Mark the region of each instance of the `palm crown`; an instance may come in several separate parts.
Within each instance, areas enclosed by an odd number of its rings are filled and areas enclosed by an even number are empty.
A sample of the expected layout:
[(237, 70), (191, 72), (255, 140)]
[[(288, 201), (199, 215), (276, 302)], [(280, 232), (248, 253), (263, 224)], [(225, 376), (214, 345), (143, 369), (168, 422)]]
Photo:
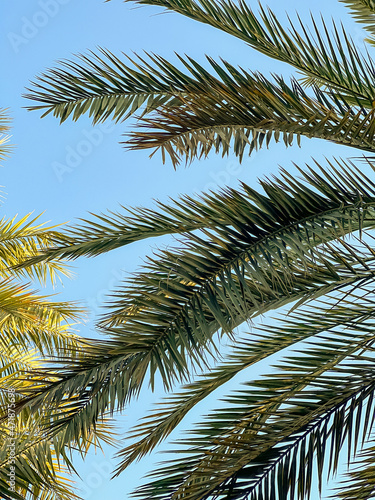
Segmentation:
[[(86, 255), (93, 256), (141, 239), (164, 234), (182, 235), (184, 241), (151, 257), (140, 272), (126, 281), (113, 293), (112, 304), (98, 326), (110, 338), (90, 343), (83, 358), (61, 360), (55, 369), (36, 376), (17, 408), (35, 412), (42, 405), (54, 405), (43, 430), (49, 436), (64, 435), (64, 443), (72, 442), (88, 429), (94, 429), (100, 415), (122, 408), (136, 396), (146, 380), (153, 386), (159, 376), (168, 391), (177, 383), (186, 383), (132, 429), (133, 442), (119, 452), (120, 462), (116, 474), (155, 448), (181, 421), (193, 406), (246, 368), (274, 354), (280, 354), (276, 372), (246, 384), (228, 397), (226, 407), (214, 410), (180, 445), (183, 455), (155, 471), (150, 482), (136, 490), (137, 498), (210, 499), (306, 498), (310, 493), (314, 473), (321, 489), (328, 463), (329, 473), (335, 472), (343, 449), (360, 464), (337, 492), (337, 498), (373, 498), (375, 490), (375, 449), (373, 443), (375, 372), (373, 367), (375, 254), (372, 246), (375, 204), (375, 183), (350, 161), (337, 160), (302, 168), (298, 179), (283, 169), (275, 179), (262, 181), (259, 192), (248, 185), (194, 197), (184, 196), (151, 209), (139, 208), (98, 216), (68, 230), (50, 246), (27, 261), (27, 265)], [(258, 15), (243, 1), (137, 0), (138, 4), (157, 5), (228, 32), (266, 55), (293, 65), (302, 76), (287, 83), (281, 76), (271, 78), (208, 58), (209, 70), (188, 57), (178, 56), (184, 71), (157, 55), (122, 60), (106, 49), (63, 64), (38, 78), (29, 95), (36, 103), (30, 107), (57, 116), (61, 121), (88, 113), (95, 123), (112, 118), (119, 122), (138, 112), (140, 125), (127, 137), (128, 148), (161, 150), (163, 159), (168, 155), (176, 168), (180, 161), (205, 157), (212, 150), (224, 155), (232, 150), (239, 158), (275, 140), (289, 145), (302, 136), (325, 139), (369, 152), (374, 151), (375, 118), (374, 113), (375, 64), (367, 52), (360, 52), (343, 29), (313, 22), (310, 32), (301, 21), (284, 28), (272, 12), (261, 7)], [(373, 44), (375, 4), (368, 0), (344, 0), (354, 16), (369, 32), (368, 44)], [(280, 314), (277, 324), (260, 326), (238, 341), (235, 328), (270, 310), (292, 305), (288, 315)], [(220, 338), (228, 335), (233, 341), (233, 351), (220, 363), (212, 365), (220, 350)], [(193, 371), (202, 370), (202, 374), (191, 381)], [(285, 349), (295, 346), (299, 354)]]

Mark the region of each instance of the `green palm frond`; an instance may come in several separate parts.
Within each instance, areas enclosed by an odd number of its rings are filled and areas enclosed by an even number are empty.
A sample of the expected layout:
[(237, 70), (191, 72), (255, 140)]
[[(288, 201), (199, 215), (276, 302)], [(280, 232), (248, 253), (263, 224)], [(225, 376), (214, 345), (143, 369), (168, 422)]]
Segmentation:
[(330, 34), (323, 20), (321, 27), (312, 19), (312, 29), (307, 28), (305, 23), (298, 19), (299, 29), (296, 29), (290, 20), (287, 29), (283, 27), (278, 18), (269, 8), (264, 8), (259, 4), (260, 13), (258, 17), (244, 0), (237, 2), (226, 0), (125, 0), (141, 5), (150, 5), (162, 7), (214, 27), (234, 36), (248, 43), (251, 47), (268, 56), (292, 65), (306, 76), (308, 81), (335, 89), (340, 93), (361, 99), (369, 105), (373, 100), (373, 83), (371, 79), (374, 72), (372, 59), (366, 54), (361, 54), (344, 29), (340, 32), (333, 23), (334, 34)]
[[(266, 311), (297, 300), (301, 302), (350, 286), (359, 287), (373, 279), (374, 273), (372, 266), (374, 258), (371, 248), (365, 245), (362, 249), (348, 246), (343, 240), (341, 248), (326, 244), (323, 249), (306, 248), (308, 254), (288, 252), (288, 262), (283, 264), (281, 256), (273, 260), (268, 258), (253, 259), (254, 246), (242, 256), (240, 265), (230, 258), (229, 248), (223, 240), (225, 251), (216, 264), (211, 243), (211, 263), (196, 258), (193, 266), (187, 258), (188, 254), (179, 251), (176, 257), (165, 252), (161, 260), (152, 262), (155, 268), (135, 277), (131, 289), (119, 291), (114, 312), (101, 325), (111, 336), (109, 341), (99, 341), (87, 347), (85, 358), (81, 360), (62, 359), (58, 368), (52, 373), (42, 372), (42, 388), (35, 379), (35, 387), (27, 391), (30, 397), (22, 402), (20, 407), (54, 403), (65, 407), (64, 415), (58, 413), (49, 429), (51, 433), (65, 429), (65, 435), (73, 439), (77, 432), (82, 432), (95, 422), (101, 413), (123, 407), (132, 397), (137, 396), (146, 376), (153, 387), (156, 371), (161, 375), (165, 387), (169, 389), (174, 382), (186, 379), (190, 365), (204, 366), (211, 351), (217, 353), (212, 342), (214, 333), (232, 335), (233, 329), (242, 323)], [(221, 259), (224, 265), (221, 279), (217, 265)], [(54, 377), (54, 381), (45, 385), (46, 375)]]
[(194, 382), (183, 387), (182, 391), (173, 394), (159, 405), (136, 425), (129, 433), (129, 439), (135, 442), (117, 452), (121, 462), (116, 471), (116, 475), (123, 471), (128, 465), (149, 453), (163, 440), (170, 434), (192, 408), (218, 388), (229, 381), (241, 371), (270, 356), (282, 351), (287, 348), (331, 329), (339, 327), (344, 328), (355, 327), (375, 316), (372, 299), (351, 294), (347, 300), (345, 296), (332, 298), (326, 297), (322, 305), (315, 302), (313, 306), (304, 309), (300, 309), (288, 315), (287, 319), (278, 318), (279, 328), (270, 328), (266, 326), (259, 326), (241, 342), (236, 341), (232, 351), (225, 362), (201, 376)]
[[(109, 51), (102, 49), (99, 54), (82, 55), (75, 61), (63, 61), (60, 68), (56, 68), (39, 77), (26, 97), (38, 102), (28, 108), (44, 110), (44, 114), (52, 113), (63, 121), (71, 115), (76, 120), (87, 111), (95, 123), (111, 117), (116, 121), (125, 119), (143, 106), (145, 113), (160, 107), (178, 107), (184, 99), (204, 98), (208, 90), (207, 81), (216, 79), (200, 68), (192, 71), (191, 64), (179, 57), (180, 61), (188, 69), (188, 73), (182, 71), (175, 66), (159, 56), (148, 55), (146, 60), (142, 58), (134, 59), (129, 58), (130, 66)], [(166, 6), (193, 17), (235, 34), (266, 54), (292, 64), (305, 74), (304, 83), (324, 86), (335, 90), (346, 102), (369, 109), (373, 108), (374, 65), (368, 55), (361, 55), (344, 33), (340, 36), (336, 26), (332, 41), (325, 25), (321, 28), (313, 23), (316, 40), (301, 23), (302, 36), (291, 26), (291, 34), (282, 28), (275, 15), (262, 9), (259, 21), (246, 3), (235, 4), (206, 0), (200, 4), (190, 1), (184, 2), (139, 2)], [(327, 40), (322, 39), (321, 31), (326, 33)], [(231, 87), (223, 89), (231, 93)]]
[(207, 88), (205, 94), (188, 97), (181, 96), (178, 104), (163, 106), (148, 117), (141, 120), (141, 126), (130, 134), (130, 139), (124, 144), (133, 149), (160, 148), (164, 162), (166, 152), (171, 158), (174, 166), (179, 163), (181, 157), (187, 160), (206, 157), (211, 150), (226, 156), (231, 150), (241, 160), (246, 150), (250, 153), (264, 145), (268, 146), (273, 138), (277, 143), (281, 137), (286, 146), (290, 146), (295, 138), (299, 144), (300, 137), (319, 138), (369, 151), (373, 150), (375, 125), (374, 113), (355, 106), (351, 107), (342, 96), (314, 89), (315, 97), (310, 97), (294, 79), (289, 87), (281, 78), (275, 76), (275, 84), (259, 74), (250, 74), (244, 71), (240, 71), (224, 61), (224, 68), (210, 59), (211, 64), (222, 80), (212, 79), (205, 69), (192, 61), (189, 70), (206, 74)]
[(370, 33), (371, 37), (365, 40), (373, 45), (375, 44), (375, 2), (372, 0), (339, 0), (343, 3), (349, 7), (352, 12), (353, 18), (362, 25), (367, 32)]
[(375, 447), (370, 447), (360, 453), (352, 465), (352, 469), (346, 474), (346, 478), (341, 482), (342, 486), (336, 489), (337, 498), (341, 500), (365, 500), (374, 498), (375, 492)]
[[(254, 245), (258, 242), (265, 242), (264, 251), (270, 251), (268, 238), (281, 237), (280, 242), (275, 245), (283, 247), (284, 238), (288, 239), (290, 233), (298, 232), (298, 238), (307, 239), (314, 245), (323, 242), (318, 233), (321, 226), (333, 228), (332, 239), (373, 225), (372, 204), (375, 200), (375, 184), (350, 162), (336, 161), (325, 166), (315, 163), (315, 173), (312, 167), (305, 171), (300, 170), (301, 180), (283, 170), (279, 179), (261, 181), (262, 193), (242, 182), (242, 190), (230, 188), (218, 193), (205, 193), (198, 197), (182, 196), (168, 204), (157, 202), (157, 210), (143, 208), (126, 208), (124, 214), (118, 213), (100, 214), (93, 221), (81, 220), (80, 224), (70, 227), (55, 241), (56, 245), (43, 250), (37, 256), (27, 260), (22, 266), (45, 260), (62, 258), (73, 259), (83, 256), (94, 256), (146, 238), (169, 234), (189, 234), (197, 231), (214, 230), (220, 238), (221, 232), (232, 228), (240, 234), (248, 235)], [(329, 237), (325, 231), (324, 241)], [(314, 233), (315, 242), (310, 238)], [(360, 210), (354, 218), (355, 210)]]
[(88, 112), (94, 123), (101, 122), (111, 117), (116, 122), (124, 120), (144, 105), (146, 112), (169, 102), (173, 103), (178, 95), (182, 94), (186, 95), (204, 92), (203, 81), (179, 70), (159, 56), (147, 55), (148, 61), (141, 57), (133, 58), (127, 57), (130, 65), (124, 62), (108, 50), (100, 49), (99, 55), (90, 51), (90, 56), (80, 55), (76, 61), (61, 61), (62, 68), (53, 69), (39, 77), (25, 97), (41, 103), (29, 106), (29, 110), (44, 110), (43, 116), (52, 113), (63, 122), (71, 115), (74, 121), (84, 114)]
[(28, 348), (35, 347), (41, 356), (48, 354), (53, 356), (58, 351), (63, 354), (77, 355), (79, 340), (77, 336), (71, 332), (68, 322), (78, 322), (82, 314), (82, 310), (70, 303), (64, 302), (50, 302), (44, 297), (37, 296), (24, 285), (18, 285), (8, 280), (0, 282), (0, 341), (3, 349), (6, 349), (7, 343), (10, 347), (27, 351)]
[[(336, 469), (339, 455), (344, 443), (348, 442), (348, 456), (355, 451), (360, 441), (371, 431), (375, 380), (372, 365), (374, 318), (372, 314), (359, 321), (354, 315), (354, 321), (343, 325), (340, 330), (330, 330), (321, 334), (319, 325), (314, 339), (305, 347), (303, 355), (289, 355), (277, 366), (278, 372), (251, 383), (247, 383), (242, 391), (235, 392), (227, 401), (229, 405), (208, 416), (193, 432), (193, 437), (182, 441), (185, 457), (174, 461), (153, 475), (163, 477), (138, 490), (136, 496), (143, 498), (178, 498), (183, 494), (185, 498), (194, 499), (215, 498), (231, 494), (231, 498), (273, 498), (277, 490), (283, 499), (298, 488), (300, 498), (308, 497), (312, 481), (314, 455), (316, 460), (319, 481), (321, 485), (324, 463), (325, 451), (330, 445), (329, 460), (333, 474)], [(359, 424), (362, 412), (366, 413), (366, 424), (363, 429)], [(338, 327), (332, 314), (333, 327)], [(288, 327), (295, 329), (294, 322)], [(280, 480), (274, 482), (275, 474)]]
[(65, 435), (55, 435), (53, 439), (48, 439), (43, 432), (43, 419), (48, 417), (48, 407), (38, 417), (35, 413), (30, 416), (23, 414), (17, 415), (15, 421), (16, 427), (10, 435), (7, 425), (0, 427), (0, 493), (2, 493), (1, 483), (9, 478), (9, 448), (10, 436), (14, 441), (13, 467), (15, 467), (16, 489), (25, 499), (48, 498), (52, 500), (78, 498), (73, 487), (74, 483), (70, 476), (75, 471), (71, 458), (71, 452), (75, 449), (79, 451), (83, 457), (87, 454), (90, 445), (99, 446), (102, 439), (114, 445), (114, 437), (113, 426), (107, 418), (98, 421), (96, 428), (91, 430), (85, 437), (77, 442), (63, 444)]

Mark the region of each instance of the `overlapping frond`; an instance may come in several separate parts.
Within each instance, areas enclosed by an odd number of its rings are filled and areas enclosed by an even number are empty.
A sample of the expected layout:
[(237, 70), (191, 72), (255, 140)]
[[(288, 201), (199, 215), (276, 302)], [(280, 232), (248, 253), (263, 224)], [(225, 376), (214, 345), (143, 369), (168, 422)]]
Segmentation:
[(339, 0), (346, 5), (351, 9), (352, 13), (354, 19), (362, 25), (371, 36), (365, 40), (374, 45), (375, 43), (375, 2), (372, 0)]
[[(360, 320), (353, 314), (353, 320), (343, 324), (340, 330), (335, 330), (335, 313), (325, 310), (333, 324), (326, 323), (330, 331), (321, 334), (322, 325), (317, 325), (317, 336), (305, 346), (303, 354), (289, 355), (276, 367), (278, 371), (254, 382), (245, 384), (245, 388), (229, 397), (227, 406), (211, 414), (192, 433), (193, 437), (182, 440), (184, 458), (177, 459), (152, 475), (160, 478), (137, 490), (136, 496), (140, 498), (176, 499), (237, 498), (255, 499), (275, 497), (276, 493), (282, 498), (298, 493), (298, 498), (309, 497), (314, 467), (312, 460), (316, 460), (319, 485), (322, 481), (325, 455), (329, 455), (330, 472), (335, 472), (343, 443), (347, 442), (349, 455), (356, 450), (358, 443), (366, 437), (373, 424), (374, 374), (373, 370), (374, 316), (365, 314)], [(293, 322), (288, 327), (295, 331), (296, 326)], [(365, 427), (359, 424), (364, 415)]]
[(289, 26), (285, 29), (275, 14), (268, 8), (259, 7), (260, 11), (258, 16), (244, 0), (236, 2), (229, 0), (125, 0), (141, 5), (150, 5), (159, 6), (207, 24), (224, 31), (241, 39), (257, 50), (273, 58), (290, 64), (307, 76), (309, 80), (337, 90), (340, 93), (363, 100), (363, 105), (372, 107), (374, 68), (373, 62), (367, 54), (361, 54), (343, 28), (341, 34), (334, 24), (334, 34), (330, 34), (328, 29), (324, 22), (319, 26), (312, 17), (312, 26), (309, 30), (304, 22), (298, 19), (298, 30), (289, 20)]
[(117, 455), (122, 460), (117, 469), (116, 474), (120, 473), (131, 463), (149, 453), (163, 440), (170, 434), (192, 408), (218, 388), (229, 381), (241, 371), (270, 356), (282, 351), (295, 344), (337, 327), (347, 328), (352, 325), (356, 326), (370, 318), (374, 318), (373, 303), (371, 299), (350, 294), (349, 299), (345, 294), (340, 299), (337, 295), (334, 300), (329, 301), (327, 297), (320, 306), (319, 302), (308, 308), (298, 310), (288, 315), (287, 319), (278, 318), (280, 327), (272, 328), (258, 326), (256, 330), (249, 334), (240, 342), (236, 341), (232, 351), (225, 362), (201, 376), (194, 382), (183, 387), (181, 392), (172, 394), (169, 398), (159, 404), (130, 431), (128, 437), (135, 442), (122, 449)]
[(205, 158), (212, 149), (223, 156), (231, 152), (241, 159), (247, 149), (250, 155), (253, 150), (269, 144), (273, 138), (277, 143), (281, 137), (286, 146), (290, 146), (295, 138), (299, 144), (300, 136), (326, 139), (334, 142), (369, 151), (374, 148), (375, 122), (373, 112), (360, 107), (352, 106), (341, 96), (314, 88), (314, 97), (309, 96), (294, 79), (289, 87), (280, 77), (275, 77), (275, 82), (270, 81), (260, 74), (252, 74), (238, 70), (226, 62), (221, 66), (210, 59), (211, 64), (222, 80), (212, 79), (205, 69), (191, 60), (190, 71), (206, 74), (207, 89), (204, 94), (180, 98), (178, 105), (163, 106), (148, 117), (141, 120), (141, 125), (131, 133), (125, 145), (133, 149), (153, 148), (161, 150), (163, 161), (166, 153), (171, 157), (174, 166), (182, 159)]
[[(371, 182), (355, 174), (354, 170), (345, 174), (337, 170), (335, 174), (307, 172), (304, 179), (312, 186), (310, 190), (301, 182), (284, 173), (282, 180), (264, 184), (265, 195), (245, 187), (249, 205), (246, 213), (245, 197), (240, 198), (244, 211), (231, 213), (229, 203), (221, 204), (226, 213), (227, 223), (209, 227), (199, 235), (194, 232), (186, 236), (184, 245), (175, 251), (163, 251), (157, 259), (150, 259), (144, 271), (134, 276), (124, 288), (117, 290), (112, 312), (101, 323), (102, 330), (110, 334), (110, 341), (99, 341), (87, 347), (85, 358), (74, 362), (63, 359), (49, 386), (40, 388), (37, 383), (24, 404), (34, 406), (42, 403), (66, 404), (64, 414), (56, 416), (50, 428), (52, 433), (63, 428), (71, 438), (96, 420), (101, 413), (121, 407), (137, 394), (146, 378), (153, 384), (156, 373), (160, 374), (166, 388), (171, 388), (174, 382), (186, 379), (191, 365), (204, 366), (211, 350), (215, 348), (211, 341), (215, 333), (231, 335), (235, 327), (268, 310), (298, 300), (306, 300), (351, 285), (356, 286), (373, 279), (372, 265), (374, 258), (371, 248), (362, 245), (362, 249), (348, 246), (344, 239), (338, 247), (328, 244), (330, 240), (345, 236), (348, 232), (374, 225), (372, 207), (362, 205), (371, 199)], [(329, 199), (340, 204), (333, 212)], [(327, 193), (328, 201), (318, 192)]]

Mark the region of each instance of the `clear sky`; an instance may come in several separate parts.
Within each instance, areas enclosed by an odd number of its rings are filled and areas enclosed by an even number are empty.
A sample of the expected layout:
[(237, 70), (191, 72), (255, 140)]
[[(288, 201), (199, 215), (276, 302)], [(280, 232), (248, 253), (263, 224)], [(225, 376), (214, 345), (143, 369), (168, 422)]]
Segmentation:
[[(203, 64), (205, 54), (267, 74), (271, 72), (288, 75), (292, 72), (287, 65), (270, 60), (251, 49), (242, 42), (211, 28), (175, 14), (161, 14), (161, 9), (146, 7), (136, 8), (119, 0), (106, 3), (102, 0), (2, 0), (0, 6), (2, 79), (0, 108), (8, 108), (12, 119), (12, 141), (16, 146), (14, 153), (1, 170), (0, 184), (5, 187), (6, 198), (2, 206), (2, 214), (8, 217), (33, 211), (37, 214), (44, 211), (43, 220), (56, 224), (108, 210), (118, 210), (121, 206), (152, 206), (152, 199), (166, 200), (181, 193), (191, 194), (225, 185), (237, 186), (240, 179), (256, 187), (256, 179), (277, 172), (277, 164), (290, 169), (293, 161), (301, 166), (313, 156), (323, 163), (324, 157), (357, 155), (357, 151), (316, 140), (302, 140), (302, 148), (295, 146), (288, 149), (281, 143), (255, 153), (240, 165), (234, 157), (222, 158), (213, 154), (205, 161), (196, 161), (188, 168), (182, 166), (175, 172), (169, 162), (164, 166), (158, 153), (150, 160), (147, 152), (125, 151), (118, 143), (131, 124), (107, 124), (92, 128), (89, 118), (83, 117), (77, 122), (68, 121), (61, 125), (51, 115), (41, 120), (37, 112), (27, 112), (24, 108), (28, 103), (22, 96), (29, 81), (42, 72), (55, 65), (57, 60), (71, 58), (73, 54), (84, 53), (99, 46), (109, 49), (116, 54), (150, 51), (176, 62), (175, 52), (188, 54)], [(93, 323), (107, 294), (126, 274), (135, 270), (156, 244), (155, 240), (151, 242), (140, 242), (90, 260), (82, 259), (75, 262), (76, 279), (58, 287), (59, 299), (78, 300), (89, 308), (89, 321), (79, 329), (83, 336), (96, 336)], [(111, 450), (106, 449), (106, 455), (91, 456), (84, 465), (79, 464), (81, 493), (84, 499), (125, 498), (146, 471), (150, 469), (153, 457), (133, 466), (116, 480), (110, 481), (110, 472), (115, 466)], [(268, 5), (280, 14), (280, 21), (285, 19), (284, 10), (293, 16), (296, 9), (308, 24), (310, 10), (317, 15), (322, 12), (327, 22), (332, 17), (336, 20), (342, 19), (350, 29), (355, 43), (361, 44), (363, 33), (351, 20), (344, 6), (335, 0), (318, 0), (311, 2), (269, 0)], [(121, 420), (121, 429), (125, 429), (145, 410), (151, 399), (144, 390), (139, 404), (126, 411)], [(241, 377), (253, 378), (254, 373), (247, 373)], [(255, 10), (258, 2), (248, 0)]]

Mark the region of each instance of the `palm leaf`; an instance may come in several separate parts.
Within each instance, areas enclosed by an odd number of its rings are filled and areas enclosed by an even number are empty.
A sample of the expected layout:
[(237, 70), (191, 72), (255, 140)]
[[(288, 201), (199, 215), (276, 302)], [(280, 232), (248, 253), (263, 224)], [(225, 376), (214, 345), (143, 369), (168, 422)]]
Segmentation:
[[(313, 225), (299, 235), (296, 227), (279, 226), (275, 232), (259, 231), (261, 218), (257, 218), (256, 235), (250, 235), (248, 223), (246, 232), (241, 233), (238, 220), (228, 228), (219, 226), (217, 237), (205, 240), (192, 233), (186, 250), (175, 253), (163, 252), (161, 259), (150, 261), (149, 269), (134, 278), (134, 282), (129, 289), (119, 291), (115, 311), (102, 323), (102, 327), (111, 334), (110, 342), (98, 342), (87, 349), (87, 355), (83, 361), (62, 360), (58, 373), (54, 372), (55, 381), (40, 390), (37, 384), (23, 404), (34, 406), (44, 401), (59, 405), (70, 401), (70, 413), (66, 412), (52, 424), (52, 432), (64, 427), (72, 438), (82, 427), (90, 425), (103, 411), (119, 409), (138, 393), (145, 377), (149, 375), (152, 385), (156, 371), (160, 373), (167, 388), (186, 377), (188, 359), (199, 366), (206, 363), (205, 354), (210, 352), (212, 337), (216, 331), (230, 335), (236, 326), (265, 311), (299, 299), (306, 300), (350, 284), (357, 285), (373, 279), (372, 252), (369, 247), (362, 257), (360, 249), (349, 247), (342, 241), (343, 248), (336, 248), (327, 244), (321, 250), (315, 246), (345, 234), (346, 220), (340, 214), (340, 222)], [(263, 194), (259, 198), (265, 223), (269, 224), (267, 214), (275, 212)], [(295, 214), (293, 204), (289, 205), (279, 198), (284, 219), (287, 213)], [(311, 173), (309, 177), (314, 184), (324, 189), (324, 178)], [(343, 183), (345, 178), (337, 177), (336, 186), (348, 195)], [(351, 228), (365, 224), (367, 214), (360, 210), (360, 223)], [(286, 175), (283, 183), (284, 199), (286, 191)], [(350, 219), (352, 224), (356, 208)], [(358, 188), (359, 179), (353, 184)]]
[(367, 100), (367, 106), (373, 99), (371, 77), (374, 73), (372, 59), (367, 55), (361, 54), (343, 28), (341, 36), (335, 24), (333, 37), (324, 22), (319, 27), (312, 17), (312, 28), (308, 29), (305, 23), (299, 19), (299, 32), (289, 20), (288, 30), (283, 27), (277, 17), (270, 9), (260, 6), (260, 13), (258, 17), (244, 0), (237, 2), (222, 0), (218, 1), (212, 0), (125, 0), (141, 5), (152, 5), (162, 7), (207, 24), (239, 38), (255, 49), (264, 54), (292, 65), (305, 75), (310, 80), (330, 88), (334, 88), (340, 93), (363, 100), (363, 105)]
[[(370, 151), (373, 147), (373, 137), (375, 126), (373, 112), (349, 105), (342, 96), (314, 88), (315, 98), (310, 97), (294, 79), (289, 87), (280, 77), (275, 77), (275, 84), (261, 75), (239, 71), (229, 64), (224, 62), (225, 69), (210, 59), (211, 64), (220, 77), (222, 81), (207, 76), (207, 89), (205, 94), (188, 97), (182, 96), (178, 104), (163, 106), (148, 117), (141, 120), (141, 129), (133, 131), (125, 145), (133, 149), (152, 148), (161, 149), (163, 161), (166, 153), (170, 156), (174, 165), (178, 164), (181, 157), (189, 159), (206, 157), (211, 150), (226, 156), (232, 148), (235, 155), (241, 160), (245, 151), (251, 152), (260, 148), (263, 144), (267, 146), (273, 138), (277, 143), (281, 137), (286, 146), (290, 146), (295, 138), (299, 144), (301, 135), (311, 138), (320, 138)], [(208, 74), (202, 67), (191, 61), (190, 71)]]
[(365, 29), (371, 36), (365, 40), (373, 45), (375, 42), (374, 36), (375, 34), (375, 2), (372, 0), (339, 0), (343, 3), (348, 6), (352, 13), (353, 18), (362, 25)]
[(34, 225), (40, 216), (33, 218), (29, 214), (17, 221), (15, 216), (13, 219), (1, 218), (0, 223), (0, 276), (5, 279), (9, 277), (29, 277), (33, 279), (37, 279), (40, 283), (45, 284), (48, 277), (53, 285), (60, 274), (70, 276), (65, 264), (61, 262), (41, 262), (32, 266), (24, 267), (22, 269), (15, 267), (22, 262), (33, 257), (53, 244), (56, 239), (61, 239), (62, 235), (52, 227), (47, 227), (43, 224)]
[(352, 325), (356, 327), (374, 316), (372, 300), (351, 294), (349, 299), (342, 297), (336, 306), (337, 297), (329, 302), (327, 297), (320, 307), (317, 303), (310, 307), (288, 315), (287, 319), (278, 318), (279, 327), (275, 328), (270, 328), (266, 326), (259, 326), (241, 342), (236, 341), (235, 345), (226, 362), (218, 366), (201, 376), (194, 382), (183, 387), (179, 393), (174, 394), (160, 404), (136, 426), (129, 433), (129, 438), (134, 442), (117, 453), (122, 463), (117, 467), (116, 475), (120, 473), (134, 461), (149, 453), (163, 440), (170, 434), (192, 408), (218, 388), (229, 381), (241, 371), (268, 357), (273, 355), (297, 343), (337, 327), (348, 328)]
[(62, 68), (55, 68), (39, 77), (25, 97), (41, 103), (29, 106), (29, 110), (44, 110), (43, 117), (51, 112), (63, 122), (71, 115), (74, 121), (87, 112), (92, 119), (94, 124), (112, 117), (115, 122), (124, 120), (144, 105), (146, 112), (168, 102), (174, 103), (176, 95), (202, 93), (202, 81), (180, 71), (161, 57), (147, 54), (148, 61), (140, 57), (134, 59), (127, 57), (131, 65), (126, 64), (108, 50), (100, 49), (100, 54), (90, 53), (91, 57), (83, 55), (78, 56), (77, 61), (61, 61)]
[[(95, 220), (81, 220), (79, 225), (69, 227), (55, 241), (55, 245), (40, 251), (38, 255), (29, 259), (18, 267), (46, 260), (62, 258), (73, 259), (83, 256), (94, 256), (146, 238), (169, 234), (187, 234), (200, 230), (216, 230), (221, 238), (221, 231), (231, 227), (235, 230), (251, 237), (254, 245), (259, 241), (272, 235), (288, 238), (287, 233), (297, 231), (300, 238), (305, 239), (304, 233), (314, 235), (316, 245), (322, 241), (318, 235), (320, 225), (334, 227), (334, 237), (371, 226), (373, 217), (371, 205), (375, 195), (375, 186), (354, 164), (341, 161), (324, 167), (316, 163), (315, 167), (321, 174), (315, 173), (311, 167), (306, 171), (301, 171), (301, 181), (283, 170), (279, 179), (262, 181), (261, 186), (266, 194), (260, 193), (243, 182), (241, 190), (230, 188), (218, 193), (207, 193), (197, 197), (182, 196), (168, 204), (157, 202), (157, 210), (143, 208), (126, 208), (124, 214), (112, 212), (95, 216)], [(358, 216), (352, 221), (352, 216), (359, 207)], [(327, 174), (330, 167), (334, 175)], [(269, 251), (267, 242), (264, 251)], [(315, 244), (309, 235), (310, 243)], [(368, 205), (360, 206), (363, 201)], [(336, 234), (340, 227), (342, 232)]]
[[(229, 407), (223, 408), (208, 416), (205, 422), (194, 431), (194, 437), (183, 441), (189, 458), (178, 459), (153, 475), (163, 477), (139, 489), (136, 496), (143, 498), (177, 498), (181, 495), (190, 499), (215, 498), (226, 494), (233, 498), (273, 498), (276, 492), (284, 498), (297, 487), (300, 498), (308, 497), (312, 482), (312, 462), (315, 454), (320, 484), (324, 465), (325, 449), (330, 442), (330, 461), (334, 472), (337, 466), (337, 459), (344, 442), (348, 442), (349, 454), (356, 449), (359, 439), (371, 430), (371, 418), (363, 430), (357, 424), (365, 407), (367, 416), (373, 412), (374, 380), (371, 359), (363, 353), (374, 341), (372, 317), (364, 321), (352, 323), (342, 331), (317, 336), (312, 345), (301, 355), (287, 357), (278, 368), (281, 372), (245, 385), (250, 386), (228, 398)], [(364, 372), (369, 378), (362, 387)]]

